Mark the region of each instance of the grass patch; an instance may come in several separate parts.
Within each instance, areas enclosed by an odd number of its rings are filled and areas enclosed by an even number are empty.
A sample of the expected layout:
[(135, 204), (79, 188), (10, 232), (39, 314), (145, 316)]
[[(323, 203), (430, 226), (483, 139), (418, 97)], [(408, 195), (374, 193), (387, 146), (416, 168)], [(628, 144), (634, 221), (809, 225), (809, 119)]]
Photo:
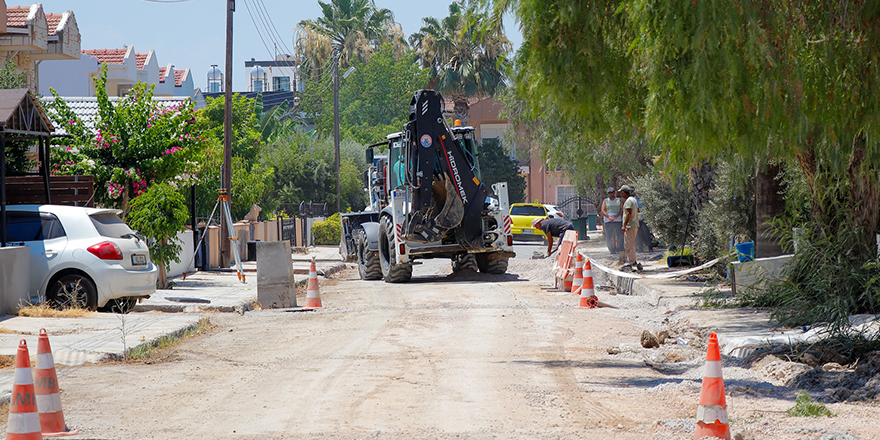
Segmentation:
[(807, 392), (803, 390), (800, 390), (795, 402), (795, 406), (787, 410), (786, 414), (791, 417), (821, 417), (826, 416), (831, 417), (835, 415), (822, 403), (813, 401)]
[(0, 368), (10, 368), (15, 366), (16, 356), (6, 355), (0, 355)]
[(141, 362), (145, 362), (157, 359), (165, 351), (173, 347), (181, 341), (190, 338), (209, 333), (216, 327), (208, 318), (202, 317), (195, 325), (179, 333), (163, 336), (148, 344), (143, 344), (137, 347), (128, 350), (123, 360), (136, 363)]
[(29, 304), (19, 308), (16, 314), (23, 317), (35, 317), (58, 318), (77, 318), (89, 316), (92, 312), (82, 308), (74, 308), (56, 309), (47, 304)]

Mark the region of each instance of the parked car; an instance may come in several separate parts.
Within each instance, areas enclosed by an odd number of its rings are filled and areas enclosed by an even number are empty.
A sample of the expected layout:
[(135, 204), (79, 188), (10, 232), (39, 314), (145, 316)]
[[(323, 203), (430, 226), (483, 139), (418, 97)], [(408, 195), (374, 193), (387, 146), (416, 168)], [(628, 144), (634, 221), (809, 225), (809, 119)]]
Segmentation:
[(30, 248), (31, 264), (31, 292), (35, 291), (50, 304), (64, 306), (75, 304), (89, 310), (106, 307), (122, 312), (128, 312), (140, 298), (147, 297), (155, 292), (158, 270), (151, 260), (147, 243), (130, 229), (119, 216), (120, 210), (54, 205), (7, 205), (7, 246), (23, 245)]
[(565, 219), (566, 218), (564, 213), (560, 210), (559, 210), (557, 206), (552, 204), (545, 204), (543, 205), (547, 211), (548, 215), (548, 217), (553, 218), (561, 218)]
[(515, 240), (542, 241), (547, 237), (540, 229), (532, 229), (532, 221), (536, 218), (547, 218), (548, 214), (547, 209), (542, 204), (522, 203), (511, 204), (510, 215), (512, 222), (511, 232)]

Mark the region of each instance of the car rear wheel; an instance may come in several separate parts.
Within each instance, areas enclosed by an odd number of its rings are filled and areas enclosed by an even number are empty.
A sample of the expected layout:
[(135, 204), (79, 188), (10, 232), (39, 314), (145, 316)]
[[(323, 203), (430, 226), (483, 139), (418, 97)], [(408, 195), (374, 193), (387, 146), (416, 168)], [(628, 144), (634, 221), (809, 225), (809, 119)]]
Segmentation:
[(97, 290), (94, 283), (86, 276), (78, 274), (69, 274), (63, 276), (50, 285), (47, 296), (47, 298), (54, 307), (61, 309), (76, 308), (80, 308), (95, 312), (97, 308)]

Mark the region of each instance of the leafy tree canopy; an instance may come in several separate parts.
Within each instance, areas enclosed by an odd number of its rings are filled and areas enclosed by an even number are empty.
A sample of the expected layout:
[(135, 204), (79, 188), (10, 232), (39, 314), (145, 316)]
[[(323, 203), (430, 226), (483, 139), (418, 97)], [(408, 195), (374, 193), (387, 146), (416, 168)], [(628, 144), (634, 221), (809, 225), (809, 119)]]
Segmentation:
[[(363, 144), (370, 144), (381, 141), (389, 133), (400, 131), (408, 118), (410, 100), (414, 91), (425, 87), (428, 81), (428, 72), (418, 67), (415, 54), (410, 51), (398, 60), (389, 44), (384, 44), (366, 63), (354, 62), (355, 71), (341, 82), (339, 94), (340, 122), (340, 136), (344, 139), (350, 139)], [(307, 84), (302, 105), (306, 112), (315, 115), (315, 128), (321, 136), (331, 135), (333, 128), (333, 111), (332, 90), (329, 77), (324, 83), (312, 82)]]
[(516, 203), (523, 202), (525, 198), (526, 180), (520, 173), (519, 167), (514, 159), (505, 153), (498, 139), (485, 139), (483, 143), (479, 148), (479, 154), (478, 158), (480, 166), (482, 181), (491, 192), (491, 185), (500, 182), (508, 182), (508, 196), (511, 203)]
[(497, 0), (497, 11), (512, 10), (519, 20), (525, 41), (517, 55), (516, 92), (534, 117), (541, 117), (544, 108), (555, 108), (566, 121), (578, 123), (584, 135), (596, 146), (609, 139), (609, 133), (641, 132), (657, 150), (664, 168), (683, 170), (704, 160), (744, 157), (776, 161), (797, 158), (810, 185), (814, 221), (833, 231), (840, 219), (836, 213), (845, 212), (860, 231), (863, 243), (853, 255), (864, 255), (876, 232), (880, 210), (880, 183), (876, 174), (880, 160), (880, 96), (875, 92), (880, 79), (880, 4), (869, 1), (840, 2), (831, 0), (809, 2), (712, 0), (687, 2), (652, 0), (619, 0), (579, 1)]

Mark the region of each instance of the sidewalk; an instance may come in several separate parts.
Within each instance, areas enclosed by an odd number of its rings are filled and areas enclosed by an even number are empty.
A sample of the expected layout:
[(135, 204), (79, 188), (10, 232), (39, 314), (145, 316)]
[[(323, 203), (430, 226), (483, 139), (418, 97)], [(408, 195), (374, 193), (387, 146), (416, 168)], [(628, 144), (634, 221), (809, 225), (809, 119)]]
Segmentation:
[[(133, 312), (125, 315), (110, 313), (92, 313), (82, 318), (37, 318), (6, 315), (0, 317), (0, 355), (15, 356), (20, 338), (26, 339), (32, 356), (36, 353), (39, 330), (45, 328), (49, 336), (56, 365), (77, 365), (99, 362), (124, 355), (124, 350), (151, 343), (164, 336), (182, 333), (197, 324), (203, 312), (243, 312), (249, 310), (256, 299), (257, 289), (256, 262), (244, 262), (246, 283), (239, 282), (235, 272), (196, 272), (184, 280), (180, 277), (173, 280), (175, 284), (172, 290), (161, 290), (136, 306)], [(330, 275), (345, 268), (345, 264), (341, 261), (336, 247), (312, 247), (307, 254), (293, 254), (296, 273), (297, 285), (306, 284), (311, 257), (315, 257), (319, 277)], [(5, 378), (11, 379), (12, 367), (0, 370), (0, 390), (7, 390)]]
[[(235, 270), (218, 271), (201, 271), (188, 275), (185, 280), (181, 277), (173, 278), (174, 286), (169, 290), (159, 290), (148, 299), (139, 303), (134, 310), (138, 312), (149, 311), (172, 312), (190, 312), (209, 311), (242, 313), (250, 309), (257, 296), (257, 266), (255, 261), (244, 261), (242, 264), (246, 283), (239, 282)], [(315, 257), (318, 276), (328, 276), (345, 268), (345, 264), (341, 260), (336, 246), (322, 246), (308, 248), (308, 254), (293, 253), (292, 257), (297, 287), (303, 285), (307, 282), (311, 259)]]
[[(654, 317), (670, 317), (673, 313), (676, 320), (689, 322), (692, 327), (709, 329), (717, 333), (722, 354), (737, 358), (745, 358), (760, 348), (816, 340), (816, 331), (805, 332), (801, 329), (784, 329), (770, 321), (770, 312), (751, 309), (700, 309), (701, 292), (707, 289), (706, 282), (688, 281), (686, 276), (670, 278), (640, 278), (645, 275), (676, 271), (688, 268), (668, 268), (662, 255), (666, 251), (661, 249), (654, 252), (643, 252), (638, 254), (639, 261), (644, 265), (644, 271), (640, 274), (628, 274), (624, 277), (604, 270), (594, 265), (592, 271), (596, 285), (613, 286), (618, 294), (641, 297), (655, 309)], [(604, 245), (596, 240), (578, 248), (582, 254), (612, 269), (617, 269), (620, 265), (616, 256), (610, 255)], [(720, 290), (729, 290), (728, 286)]]

